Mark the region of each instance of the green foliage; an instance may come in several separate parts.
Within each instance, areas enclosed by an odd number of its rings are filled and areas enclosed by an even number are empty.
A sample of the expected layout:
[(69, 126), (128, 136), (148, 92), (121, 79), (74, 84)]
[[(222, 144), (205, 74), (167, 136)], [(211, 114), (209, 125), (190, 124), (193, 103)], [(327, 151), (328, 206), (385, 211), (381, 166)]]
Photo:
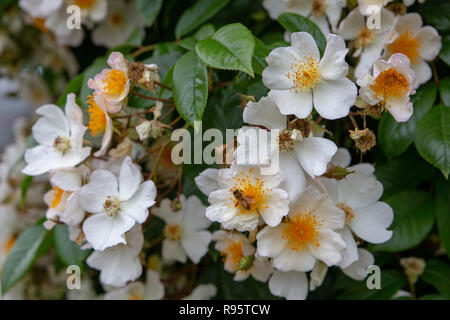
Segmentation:
[(175, 66), (173, 76), (173, 94), (177, 110), (179, 113), (189, 124), (194, 125), (194, 122), (202, 119), (203, 113), (206, 106), (208, 95), (208, 75), (206, 66), (200, 60), (194, 52), (188, 52), (178, 60)]
[(436, 218), (440, 236), (443, 245), (448, 255), (450, 256), (450, 193), (450, 184), (442, 178), (436, 183), (436, 193), (437, 197), (436, 202)]
[(187, 50), (195, 50), (195, 47), (198, 42), (199, 41), (203, 40), (211, 36), (216, 32), (215, 28), (212, 24), (208, 24), (203, 26), (196, 32), (193, 35), (180, 40), (178, 44)]
[(422, 16), (426, 22), (431, 24), (440, 31), (450, 31), (450, 2), (446, 1), (438, 0), (428, 0), (426, 5), (422, 5), (419, 11)]
[(301, 31), (306, 32), (311, 34), (315, 40), (319, 49), (320, 53), (323, 54), (325, 50), (326, 44), (326, 39), (322, 32), (316, 24), (307, 18), (294, 13), (282, 13), (278, 19), (279, 23), (288, 31), (292, 33)]
[(423, 117), (425, 113), (429, 111), (435, 103), (437, 94), (437, 89), (434, 83), (431, 82), (426, 85), (422, 86), (412, 98), (414, 112), (411, 118), (406, 122), (396, 122), (395, 120), (387, 111), (379, 123), (378, 130), (378, 140), (382, 149), (389, 158), (397, 156), (403, 153), (414, 141), (414, 134), (417, 122)]
[(177, 38), (179, 38), (190, 33), (191, 32), (196, 29), (220, 11), (224, 6), (228, 4), (229, 0), (217, 0), (213, 1), (209, 0), (198, 0), (195, 4), (184, 12), (178, 21), (175, 30), (175, 34)]
[(450, 266), (442, 261), (436, 260), (431, 260), (426, 262), (426, 267), (424, 272), (421, 278), (426, 282), (434, 286), (438, 291), (442, 298), (449, 300), (450, 298)]
[(89, 250), (82, 250), (77, 243), (74, 242), (69, 239), (69, 231), (67, 225), (56, 225), (54, 231), (54, 242), (57, 254), (63, 263), (67, 266), (74, 265), (81, 266), (83, 262), (87, 256), (90, 252)]
[(13, 287), (16, 283), (22, 279), (23, 277), (31, 268), (44, 247), (45, 240), (48, 232), (42, 225), (34, 225), (25, 231), (20, 235), (8, 256), (2, 268), (1, 281), (3, 294)]
[(163, 0), (137, 0), (136, 3), (138, 11), (141, 15), (146, 21), (148, 25), (148, 26), (152, 26), (159, 13), (161, 9), (163, 4)]
[(225, 26), (219, 29), (212, 37), (198, 42), (196, 46), (196, 51), (201, 60), (207, 65), (218, 69), (244, 71), (253, 77), (252, 59), (255, 46), (255, 40), (250, 30), (240, 23), (236, 23)]
[(418, 151), (421, 156), (430, 163), (441, 170), (445, 177), (447, 178), (450, 171), (450, 107), (442, 106), (436, 106), (426, 113), (420, 121), (418, 122), (415, 135), (415, 144)]

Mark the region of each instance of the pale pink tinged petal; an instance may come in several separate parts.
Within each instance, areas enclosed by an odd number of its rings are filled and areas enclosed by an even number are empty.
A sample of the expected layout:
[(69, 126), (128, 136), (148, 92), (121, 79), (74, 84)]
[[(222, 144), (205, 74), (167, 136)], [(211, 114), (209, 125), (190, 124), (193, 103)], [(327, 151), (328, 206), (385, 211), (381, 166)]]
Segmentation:
[(439, 53), (441, 49), (442, 45), (442, 40), (436, 29), (430, 26), (425, 26), (416, 33), (416, 37), (421, 41), (421, 45), (419, 49), (421, 57), (426, 60), (430, 61), (434, 60)]
[(331, 120), (342, 118), (348, 115), (350, 107), (355, 104), (357, 93), (357, 87), (352, 81), (347, 78), (342, 78), (337, 80), (324, 80), (317, 85), (313, 90), (314, 103), (314, 107), (316, 110), (323, 118)]
[(357, 38), (359, 29), (365, 26), (365, 18), (356, 7), (347, 15), (345, 19), (343, 19), (339, 26), (337, 33), (342, 36), (346, 40), (353, 40)]
[(358, 252), (357, 245), (352, 234), (350, 229), (346, 226), (344, 228), (338, 231), (342, 239), (345, 243), (346, 247), (343, 251), (341, 251), (342, 258), (340, 262), (339, 263), (339, 267), (344, 268), (346, 268), (353, 263), (358, 260)]
[(326, 172), (328, 163), (329, 163), (334, 155), (337, 151), (337, 146), (330, 140), (323, 138), (315, 137), (310, 138), (306, 138), (300, 142), (296, 142), (295, 147), (295, 152), (296, 156), (305, 172), (312, 177), (319, 176)]
[[(376, 79), (379, 75), (382, 72), (391, 68), (392, 66), (392, 64), (386, 61), (382, 60), (378, 60), (374, 63), (373, 68), (373, 78)], [(399, 56), (395, 59), (397, 59), (401, 56)]]
[(120, 199), (124, 201), (128, 200), (135, 194), (141, 183), (143, 178), (140, 170), (132, 161), (130, 157), (126, 157), (123, 162), (121, 166), (119, 180), (119, 195)]
[(187, 256), (180, 242), (181, 241), (174, 241), (167, 239), (166, 238), (163, 242), (162, 249), (162, 255), (164, 260), (170, 260), (177, 261), (182, 263), (186, 263), (187, 259)]
[(302, 194), (305, 189), (306, 185), (306, 180), (305, 175), (298, 161), (293, 153), (288, 153), (286, 154), (280, 154), (279, 160), (280, 170), (280, 174), (282, 178), (282, 182), (278, 187), (288, 192), (290, 202), (294, 201)]
[(276, 271), (273, 275), (269, 281), (269, 288), (272, 294), (278, 296), (284, 297), (289, 300), (305, 300), (307, 296), (308, 292), (308, 281), (305, 272), (284, 272)]
[(128, 69), (127, 66), (126, 61), (122, 53), (118, 52), (113, 52), (109, 55), (107, 63), (110, 67), (114, 69), (119, 69), (117, 70), (125, 71)]
[(389, 101), (388, 110), (397, 122), (405, 122), (409, 120), (413, 113), (413, 105), (411, 101), (410, 100), (409, 96), (406, 95), (400, 98), (390, 99)]
[(392, 231), (386, 230), (391, 224), (393, 220), (393, 211), (390, 206), (383, 202), (378, 202), (371, 206), (355, 210), (353, 219), (349, 223), (349, 225), (355, 234), (362, 239), (372, 243), (382, 243), (388, 241), (392, 235)]
[(218, 170), (219, 169), (215, 169), (209, 168), (203, 171), (194, 179), (197, 186), (205, 195), (209, 196), (210, 193), (219, 189), (220, 187), (217, 180)]
[(276, 227), (272, 228), (273, 227), (266, 227), (259, 232), (256, 237), (258, 241), (257, 244), (257, 251), (260, 256), (265, 257), (273, 257), (277, 256), (285, 249), (287, 244), (287, 240), (282, 237), (283, 232), (286, 224), (281, 224)]
[(118, 184), (117, 179), (111, 172), (104, 170), (96, 170), (91, 175), (89, 183), (82, 187), (80, 194), (80, 205), (88, 212), (92, 213), (96, 213), (103, 212), (103, 205), (105, 201), (108, 196), (118, 196)]
[(286, 116), (282, 115), (273, 99), (269, 97), (264, 97), (258, 102), (249, 102), (244, 110), (243, 114), (243, 118), (244, 122), (255, 125), (260, 125), (265, 127), (269, 129), (279, 129), (281, 130), (286, 128)]
[(144, 223), (148, 216), (148, 208), (154, 205), (156, 196), (156, 189), (153, 181), (146, 181), (140, 185), (137, 191), (132, 198), (127, 201), (122, 202), (122, 210), (124, 214), (126, 214), (134, 219), (139, 223)]
[(316, 246), (312, 245), (309, 246), (311, 252), (313, 256), (322, 261), (329, 266), (335, 265), (339, 263), (342, 257), (341, 252), (345, 247), (345, 243), (339, 234), (331, 230), (327, 229), (322, 229), (319, 234), (319, 238), (320, 246)]
[(358, 251), (359, 259), (352, 264), (346, 268), (342, 268), (343, 273), (354, 280), (361, 281), (366, 278), (368, 269), (368, 267), (374, 264), (375, 262), (374, 256), (368, 251), (359, 247)]
[(200, 230), (207, 229), (211, 224), (211, 220), (207, 219), (205, 214), (206, 208), (197, 196), (190, 196), (187, 200), (183, 205), (182, 209), (184, 213), (182, 224), (184, 228), (191, 230)]
[(181, 244), (185, 251), (187, 255), (195, 264), (199, 263), (201, 258), (206, 254), (208, 250), (208, 246), (211, 241), (211, 233), (208, 231), (190, 231), (188, 232), (184, 232), (181, 238)]
[(327, 37), (327, 45), (325, 50), (324, 55), (321, 60), (319, 65), (322, 79), (327, 80), (337, 80), (341, 78), (346, 76), (348, 72), (348, 65), (345, 60), (346, 55), (348, 51), (346, 47), (345, 42), (343, 38), (337, 35), (329, 34)]
[(41, 115), (41, 116), (32, 128), (33, 136), (38, 143), (43, 145), (52, 146), (54, 142), (56, 137), (60, 136), (68, 138), (70, 136), (69, 127), (68, 121), (63, 112), (60, 108), (55, 105), (44, 105), (36, 110), (36, 114)]
[(319, 50), (317, 45), (314, 39), (308, 32), (304, 32), (291, 33), (291, 44), (292, 48), (297, 54), (299, 58), (306, 57), (312, 57), (317, 60), (319, 60), (320, 56)]
[(425, 83), (432, 78), (432, 70), (431, 68), (426, 61), (422, 60), (416, 64), (412, 66), (412, 68), (416, 75), (416, 79), (414, 87), (416, 89), (421, 85)]
[(315, 265), (316, 259), (308, 250), (300, 251), (302, 250), (292, 250), (286, 247), (281, 253), (281, 254), (273, 258), (273, 266), (277, 269), (284, 272), (295, 271), (304, 272), (311, 271)]
[(120, 243), (127, 243), (123, 235), (134, 226), (135, 222), (133, 219), (125, 215), (120, 214), (113, 218), (109, 217), (102, 213), (98, 213), (87, 218), (83, 225), (83, 231), (86, 237), (86, 240), (92, 245), (94, 249), (102, 251), (108, 248), (116, 245)]
[(291, 90), (271, 90), (268, 95), (274, 100), (277, 105), (279, 109), (281, 114), (285, 115), (289, 115), (293, 114), (302, 119), (307, 117), (311, 114), (312, 108), (312, 91), (308, 90), (304, 92), (295, 92)]
[(266, 87), (279, 90), (290, 89), (293, 85), (292, 81), (286, 75), (291, 72), (291, 65), (295, 62), (298, 57), (291, 47), (280, 47), (273, 50), (266, 58), (268, 65), (264, 70), (262, 74), (262, 79)]

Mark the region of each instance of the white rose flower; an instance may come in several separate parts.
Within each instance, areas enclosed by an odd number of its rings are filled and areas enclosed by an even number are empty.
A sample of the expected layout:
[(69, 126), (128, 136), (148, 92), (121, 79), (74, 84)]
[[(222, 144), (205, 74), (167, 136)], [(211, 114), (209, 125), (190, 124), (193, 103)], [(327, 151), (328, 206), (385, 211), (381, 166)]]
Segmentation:
[(126, 244), (121, 243), (113, 247), (108, 248), (103, 251), (95, 251), (87, 258), (86, 263), (92, 268), (100, 270), (100, 280), (103, 284), (116, 287), (123, 287), (127, 282), (136, 280), (142, 273), (142, 266), (139, 255), (143, 247), (144, 239), (141, 226), (136, 224), (130, 231), (126, 233)]
[(42, 174), (52, 170), (76, 166), (83, 161), (90, 155), (91, 147), (83, 147), (83, 138), (86, 128), (83, 124), (83, 117), (81, 109), (76, 103), (74, 94), (68, 94), (65, 109), (65, 114), (57, 105), (45, 105), (36, 110), (37, 114), (42, 116), (35, 124), (32, 129), (33, 137), (40, 145), (26, 151), (25, 158), (27, 165), (23, 170), (23, 174), (34, 176)]
[(211, 241), (211, 233), (206, 230), (212, 223), (206, 218), (205, 213), (206, 208), (196, 196), (192, 196), (187, 199), (182, 194), (179, 199), (181, 207), (179, 210), (174, 210), (171, 205), (172, 201), (166, 198), (162, 200), (160, 206), (152, 209), (152, 214), (160, 218), (165, 221), (166, 225), (164, 229), (164, 234), (165, 238), (162, 247), (162, 255), (165, 260), (173, 260), (185, 263), (188, 256), (195, 264), (199, 263), (201, 258), (208, 252), (208, 246)]
[(92, 173), (89, 183), (83, 186), (79, 195), (79, 203), (84, 210), (94, 215), (86, 219), (83, 225), (83, 231), (88, 242), (92, 245), (95, 250), (102, 250), (120, 243), (127, 244), (123, 235), (137, 223), (141, 224), (144, 223), (148, 216), (148, 208), (152, 206), (155, 202), (156, 194), (156, 189), (153, 181), (146, 181), (142, 183), (143, 179), (140, 169), (133, 163), (129, 157), (126, 157), (122, 164), (119, 177), (106, 170), (97, 170)]
[(25, 12), (33, 17), (43, 18), (47, 17), (63, 5), (63, 0), (20, 0), (19, 5)]
[(361, 86), (360, 91), (361, 98), (370, 105), (374, 105), (381, 103), (391, 114), (397, 122), (405, 122), (413, 115), (413, 106), (409, 96), (415, 93), (414, 85), (416, 77), (415, 72), (410, 67), (410, 60), (403, 54), (398, 53), (391, 56), (390, 61), (379, 60), (374, 63), (373, 68), (373, 76), (365, 74), (358, 79), (357, 83)]
[(271, 19), (276, 20), (278, 19), (279, 15), (280, 15), (287, 10), (287, 6), (288, 0), (264, 0), (263, 3), (264, 8), (267, 10), (269, 15)]
[(261, 217), (267, 225), (274, 226), (278, 225), (283, 217), (287, 215), (288, 211), (288, 196), (287, 192), (279, 188), (281, 181), (281, 175), (261, 175), (259, 167), (241, 167), (233, 164), (230, 168), (219, 170), (217, 179), (220, 186), (218, 190), (211, 192), (208, 199), (211, 205), (206, 210), (206, 216), (212, 221), (220, 222), (225, 229), (236, 229), (239, 231), (249, 231), (255, 229)]
[(354, 73), (355, 78), (360, 77), (363, 73), (368, 73), (376, 60), (380, 58), (383, 51), (385, 40), (395, 21), (395, 15), (390, 11), (386, 9), (382, 9), (380, 16), (381, 21), (382, 21), (380, 29), (376, 28), (372, 29), (367, 28), (366, 21), (364, 17), (356, 7), (347, 16), (339, 25), (338, 34), (342, 36), (345, 40), (354, 40), (356, 50), (353, 56), (360, 57)]
[(294, 271), (304, 272), (312, 270), (317, 260), (322, 261), (329, 266), (335, 265), (339, 263), (342, 257), (340, 252), (345, 248), (345, 244), (341, 237), (336, 231), (344, 226), (345, 220), (345, 216), (344, 212), (336, 207), (330, 199), (322, 197), (318, 190), (313, 187), (308, 187), (296, 203), (291, 206), (288, 220), (275, 227), (266, 227), (257, 234), (257, 248), (259, 256), (273, 258), (272, 263), (275, 268), (283, 272)]
[(441, 50), (442, 44), (441, 37), (433, 26), (423, 26), (422, 17), (417, 13), (410, 13), (406, 15), (397, 17), (396, 22), (385, 44), (385, 57), (387, 58), (396, 53), (400, 53), (406, 55), (411, 62), (411, 68), (416, 74), (415, 89), (427, 82), (432, 76), (432, 71), (427, 62), (435, 59)]
[(371, 15), (372, 15), (378, 12), (385, 6), (393, 0), (358, 0), (359, 9), (361, 14), (366, 16)]
[(303, 272), (299, 272), (293, 271), (289, 272), (275, 271), (269, 281), (269, 287), (270, 291), (273, 295), (283, 297), (289, 300), (305, 300), (308, 294), (308, 280), (306, 274)]
[(346, 268), (341, 268), (344, 274), (353, 279), (359, 281), (361, 281), (366, 278), (367, 274), (368, 267), (374, 264), (375, 260), (373, 254), (366, 250), (367, 249), (358, 248), (358, 260), (355, 261)]
[(224, 260), (224, 267), (226, 271), (235, 274), (234, 281), (242, 281), (247, 279), (250, 275), (257, 280), (261, 282), (266, 282), (274, 270), (267, 259), (255, 255), (256, 249), (251, 244), (248, 238), (241, 234), (236, 232), (227, 232), (220, 230), (213, 233), (213, 238), (216, 242), (215, 249), (219, 251)]
[(386, 230), (391, 224), (393, 220), (393, 213), (392, 209), (388, 204), (378, 201), (383, 193), (383, 186), (376, 178), (374, 174), (374, 168), (371, 164), (363, 163), (349, 167), (351, 160), (348, 150), (344, 149), (339, 149), (337, 156), (332, 161), (331, 165), (339, 166), (345, 168), (349, 171), (355, 171), (341, 180), (325, 178), (320, 179), (335, 205), (340, 208), (345, 212), (345, 227), (340, 231), (342, 238), (346, 244), (346, 250), (342, 253), (343, 258), (339, 265), (343, 268), (345, 268), (358, 259), (357, 247), (352, 232), (361, 239), (371, 243), (383, 243), (390, 239), (392, 235), (392, 231)]
[(332, 34), (327, 35), (327, 45), (322, 60), (315, 40), (311, 35), (305, 32), (292, 33), (291, 47), (280, 47), (273, 50), (266, 59), (268, 66), (263, 72), (263, 82), (270, 90), (269, 94), (274, 100), (283, 115), (293, 114), (300, 118), (306, 118), (312, 111), (313, 105), (317, 112), (325, 119), (337, 119), (347, 116), (350, 108), (356, 100), (357, 90), (355, 84), (346, 77), (348, 72), (348, 64), (344, 61), (348, 50), (342, 37)]

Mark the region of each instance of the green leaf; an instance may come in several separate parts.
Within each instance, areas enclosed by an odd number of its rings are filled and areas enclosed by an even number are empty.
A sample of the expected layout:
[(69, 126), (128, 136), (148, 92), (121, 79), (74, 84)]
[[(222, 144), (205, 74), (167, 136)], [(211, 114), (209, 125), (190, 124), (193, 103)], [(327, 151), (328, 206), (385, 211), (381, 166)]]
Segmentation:
[(446, 251), (448, 256), (450, 256), (450, 210), (449, 212), (450, 204), (450, 184), (442, 178), (436, 183), (436, 197), (437, 195), (436, 204), (436, 214), (437, 224), (442, 244)]
[(137, 6), (138, 11), (140, 14), (146, 21), (149, 27), (152, 26), (161, 9), (163, 2), (163, 0), (137, 0), (136, 4)]
[(192, 36), (182, 39), (179, 41), (179, 45), (186, 49), (191, 51), (195, 50), (195, 47), (198, 42), (199, 41), (203, 40), (211, 36), (216, 32), (215, 28), (212, 24), (208, 24), (203, 26)]
[(22, 233), (19, 237), (4, 263), (1, 275), (1, 285), (3, 294), (7, 292), (11, 288), (30, 270), (39, 254), (40, 249), (48, 232), (42, 225), (34, 225)]
[(434, 201), (428, 193), (422, 191), (414, 190), (412, 191), (403, 191), (390, 197), (385, 201), (392, 207), (394, 214), (394, 221), (390, 228), (393, 232), (392, 238), (388, 241), (382, 244), (370, 246), (372, 250), (394, 252), (410, 249), (420, 243), (427, 235), (433, 226), (434, 220)]
[(419, 12), (427, 23), (432, 24), (436, 28), (441, 31), (450, 31), (450, 2), (446, 1), (438, 0), (427, 0), (426, 4), (421, 6)]
[(139, 46), (141, 46), (143, 41), (144, 35), (144, 34), (141, 28), (140, 27), (136, 27), (133, 32), (130, 36), (126, 42), (126, 44), (136, 47)]
[(22, 208), (24, 207), (27, 193), (32, 183), (33, 179), (33, 177), (31, 176), (25, 176), (21, 184), (21, 198), (19, 206)]
[(426, 262), (426, 267), (422, 276), (421, 277), (424, 281), (434, 286), (438, 291), (442, 297), (446, 299), (450, 299), (450, 266), (444, 262), (437, 260), (431, 260)]
[(341, 293), (337, 298), (340, 300), (387, 300), (392, 298), (406, 283), (406, 281), (402, 274), (396, 271), (390, 270), (385, 270), (381, 269), (381, 284), (380, 282), (381, 289), (373, 289), (371, 290), (367, 288), (366, 281), (352, 281), (353, 285), (350, 286)]
[(437, 106), (433, 108), (418, 122), (415, 135), (415, 142), (416, 148), (421, 156), (430, 163), (441, 170), (445, 177), (447, 178), (450, 171), (450, 108), (445, 106)]
[(326, 39), (324, 35), (318, 26), (313, 22), (307, 18), (297, 14), (293, 13), (288, 13), (286, 12), (281, 14), (278, 18), (278, 22), (288, 31), (292, 33), (297, 32), (301, 32), (301, 31), (309, 33), (315, 40), (319, 49), (320, 53), (323, 54), (325, 50), (326, 44)]
[(442, 47), (442, 48), (439, 54), (439, 56), (449, 67), (450, 65), (450, 38), (448, 35), (444, 40), (443, 38)]
[(384, 189), (383, 193), (383, 197), (388, 197), (400, 191), (409, 190), (416, 188), (422, 182), (432, 179), (435, 169), (430, 165), (423, 161), (414, 149), (413, 147), (399, 157), (394, 158), (393, 160), (385, 164), (376, 166), (375, 174), (382, 184)]
[(439, 90), (440, 96), (442, 101), (445, 106), (450, 106), (450, 77), (446, 77), (448, 78), (441, 79), (439, 83)]
[(414, 142), (414, 134), (417, 122), (422, 118), (424, 114), (430, 110), (436, 101), (437, 91), (437, 86), (431, 82), (419, 89), (415, 95), (410, 98), (413, 103), (414, 112), (410, 119), (406, 122), (401, 123), (396, 121), (387, 111), (379, 123), (378, 130), (378, 140), (381, 147), (385, 154), (390, 158), (400, 155)]
[(84, 77), (84, 73), (81, 73), (70, 81), (66, 87), (65, 91), (60, 97), (57, 102), (57, 105), (62, 108), (64, 108), (66, 102), (67, 94), (71, 93), (75, 93), (77, 96), (80, 91), (83, 84)]
[(206, 106), (208, 95), (208, 78), (207, 69), (194, 52), (188, 52), (178, 60), (178, 61), (175, 65), (173, 76), (173, 94), (177, 110), (184, 120), (193, 126), (195, 121), (200, 121), (202, 118), (204, 110)]
[(219, 69), (243, 71), (253, 77), (252, 59), (255, 46), (255, 41), (251, 32), (243, 25), (239, 23), (227, 25), (221, 28), (211, 37), (197, 43), (196, 47), (196, 51), (201, 60), (207, 65)]
[(263, 70), (267, 67), (267, 63), (265, 59), (268, 55), (269, 55), (270, 51), (266, 45), (259, 39), (256, 37), (254, 37), (255, 41), (255, 48), (253, 58), (253, 68), (256, 74), (261, 75), (262, 75)]
[(186, 10), (179, 19), (175, 29), (175, 34), (177, 38), (181, 37), (188, 34), (199, 27), (205, 22), (211, 18), (221, 10), (224, 6), (228, 4), (229, 0), (198, 0), (194, 5)]
[(74, 242), (69, 239), (69, 231), (67, 225), (56, 225), (54, 231), (54, 240), (56, 251), (58, 255), (61, 260), (66, 266), (75, 265), (81, 267), (82, 263), (90, 252), (89, 250), (82, 250), (77, 243)]

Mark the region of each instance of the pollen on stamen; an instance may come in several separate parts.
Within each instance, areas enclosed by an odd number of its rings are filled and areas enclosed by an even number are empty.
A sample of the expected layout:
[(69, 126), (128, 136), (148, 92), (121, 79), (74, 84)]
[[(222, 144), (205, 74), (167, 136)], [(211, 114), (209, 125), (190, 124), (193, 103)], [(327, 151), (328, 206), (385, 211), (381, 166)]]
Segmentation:
[(253, 178), (248, 174), (244, 175), (241, 171), (241, 177), (234, 178), (235, 182), (234, 186), (229, 191), (234, 195), (229, 198), (229, 205), (238, 209), (239, 210), (238, 214), (254, 214), (259, 215), (261, 211), (268, 208), (267, 202), (270, 198), (270, 194), (271, 189), (264, 187), (264, 181), (258, 178)]
[(88, 128), (90, 131), (92, 136), (95, 137), (99, 135), (105, 131), (107, 124), (107, 120), (105, 112), (101, 109), (95, 101), (92, 95), (89, 95), (86, 102), (88, 105), (89, 120), (88, 124)]
[(295, 61), (291, 66), (291, 72), (287, 73), (287, 77), (292, 81), (294, 85), (290, 90), (297, 93), (312, 89), (321, 80), (321, 76), (318, 59), (312, 56), (300, 59), (295, 57)]
[(108, 94), (111, 95), (118, 95), (125, 91), (127, 80), (127, 78), (124, 72), (120, 70), (114, 69), (109, 71), (106, 75), (105, 79), (103, 81), (104, 86), (103, 91)]
[(420, 55), (419, 51), (422, 45), (421, 41), (417, 37), (411, 36), (408, 30), (399, 36), (396, 40), (389, 44), (387, 48), (390, 53), (400, 53), (406, 55), (410, 60), (412, 65), (413, 65), (419, 62)]
[(50, 206), (51, 209), (55, 209), (56, 208), (60, 205), (64, 191), (61, 189), (55, 186), (54, 185), (52, 192), (53, 198), (51, 203)]
[(240, 262), (244, 255), (243, 256), (242, 242), (240, 241), (230, 241), (230, 243), (226, 249), (222, 252), (220, 254), (224, 260), (230, 259), (232, 266), (232, 267), (235, 272), (238, 268)]
[(305, 213), (300, 214), (288, 220), (287, 224), (283, 232), (282, 237), (287, 240), (287, 248), (297, 251), (301, 251), (305, 250), (309, 246), (313, 246), (317, 247), (320, 246), (319, 237), (319, 230), (323, 222), (320, 218), (315, 215), (312, 210), (306, 210)]
[(390, 68), (380, 73), (371, 86), (371, 88), (374, 92), (376, 98), (380, 99), (386, 107), (390, 107), (390, 100), (394, 98), (399, 98), (407, 94), (409, 90), (410, 84), (406, 77), (402, 74), (398, 72), (395, 68)]

